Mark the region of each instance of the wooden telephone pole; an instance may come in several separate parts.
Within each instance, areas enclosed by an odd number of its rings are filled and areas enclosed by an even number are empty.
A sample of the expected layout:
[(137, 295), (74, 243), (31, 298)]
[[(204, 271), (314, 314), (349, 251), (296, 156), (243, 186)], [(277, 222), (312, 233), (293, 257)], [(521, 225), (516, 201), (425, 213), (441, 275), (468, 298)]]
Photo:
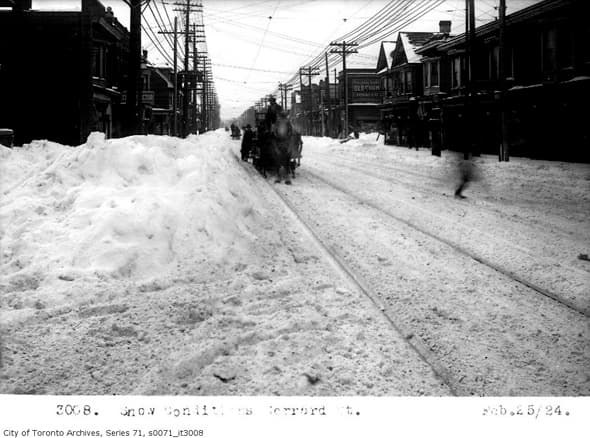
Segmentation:
[(348, 122), (349, 118), (348, 111), (348, 89), (347, 82), (346, 59), (346, 55), (350, 53), (355, 53), (359, 52), (355, 49), (350, 48), (358, 46), (358, 43), (342, 41), (341, 43), (333, 42), (329, 45), (339, 47), (331, 50), (330, 53), (336, 53), (342, 55), (343, 65), (344, 99), (345, 112), (344, 129), (345, 137), (348, 137)]
[(193, 82), (189, 80), (190, 75), (189, 70), (190, 46), (190, 39), (193, 34), (191, 31), (190, 20), (190, 16), (191, 12), (202, 11), (202, 3), (194, 4), (192, 0), (184, 0), (181, 2), (177, 2), (172, 4), (182, 7), (173, 10), (184, 14), (185, 25), (184, 32), (185, 45), (184, 50), (185, 55), (184, 58), (183, 85), (182, 135), (186, 137), (189, 133), (189, 120), (190, 88), (190, 83)]
[(140, 118), (139, 109), (139, 94), (141, 89), (140, 85), (141, 77), (141, 20), (142, 6), (148, 3), (150, 0), (125, 0), (126, 4), (130, 7), (130, 27), (128, 77), (126, 102), (127, 118), (127, 134), (130, 135), (136, 134), (139, 127)]
[(316, 68), (309, 67), (305, 68), (301, 67), (299, 72), (300, 76), (300, 81), (302, 84), (302, 76), (307, 76), (309, 84), (309, 105), (308, 128), (308, 135), (313, 135), (313, 101), (312, 80), (312, 76), (320, 75), (319, 68), (315, 67)]
[(466, 44), (466, 52), (465, 67), (466, 75), (465, 98), (464, 124), (466, 132), (466, 139), (464, 149), (464, 160), (469, 159), (471, 153), (475, 153), (476, 148), (474, 138), (474, 117), (477, 113), (475, 106), (474, 92), (475, 76), (474, 50), (475, 40), (475, 7), (474, 0), (466, 0), (466, 28), (465, 32)]
[(177, 112), (178, 112), (178, 81), (177, 82), (178, 73), (178, 21), (177, 17), (174, 17), (174, 29), (172, 32), (168, 31), (161, 31), (157, 33), (162, 34), (172, 34), (174, 47), (173, 48), (173, 84), (174, 86), (173, 101), (172, 103), (173, 107), (172, 135), (177, 137), (178, 133)]
[(501, 136), (499, 154), (499, 161), (509, 161), (509, 148), (507, 122), (506, 93), (506, 46), (505, 36), (506, 18), (506, 0), (499, 0), (499, 70), (500, 92), (500, 112)]
[(330, 86), (329, 70), (328, 59), (328, 54), (326, 51), (325, 56), (326, 80), (325, 78), (326, 86), (326, 90), (325, 95), (328, 103), (327, 106), (328, 112), (327, 121), (327, 125), (326, 130), (329, 137), (332, 131), (332, 112)]
[(292, 90), (292, 85), (285, 84), (279, 82), (279, 90), (281, 94), (281, 104), (282, 108), (286, 111), (287, 110), (288, 102), (288, 91)]

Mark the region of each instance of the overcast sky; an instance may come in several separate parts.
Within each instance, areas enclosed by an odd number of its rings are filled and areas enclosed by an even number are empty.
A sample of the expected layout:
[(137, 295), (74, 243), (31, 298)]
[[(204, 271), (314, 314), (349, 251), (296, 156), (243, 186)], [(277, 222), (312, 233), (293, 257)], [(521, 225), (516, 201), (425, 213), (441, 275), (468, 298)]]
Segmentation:
[[(259, 99), (275, 90), (279, 81), (286, 82), (332, 41), (361, 25), (388, 4), (389, 0), (230, 0), (202, 0), (208, 53), (213, 65), (212, 70), (221, 106), (221, 114), (223, 119), (237, 116)], [(162, 35), (157, 34), (161, 25), (170, 28), (169, 24), (178, 13), (173, 10), (176, 6), (164, 4), (164, 0), (151, 0), (152, 5), (143, 12), (144, 25), (153, 29), (156, 33), (146, 30), (142, 38), (142, 45), (149, 50), (149, 58), (153, 63), (162, 64), (169, 63), (153, 44), (161, 42), (161, 50), (171, 59), (171, 46)], [(403, 29), (410, 31), (438, 31), (438, 20), (452, 20), (452, 33), (460, 33), (464, 30), (465, 0), (448, 0)], [(497, 0), (475, 0), (477, 22), (479, 26), (497, 17)], [(81, 0), (33, 0), (33, 8), (38, 9), (61, 9), (80, 10)], [(129, 7), (121, 0), (102, 0), (103, 5), (112, 7), (118, 20), (128, 27), (129, 17)], [(364, 49), (356, 59), (360, 64), (376, 65), (377, 46)], [(540, 0), (507, 0), (508, 14)], [(409, 9), (419, 5), (423, 0), (398, 0), (399, 4)], [(386, 40), (395, 40), (396, 34), (392, 34)], [(438, 0), (424, 0), (433, 4)], [(206, 49), (200, 43), (198, 50)]]

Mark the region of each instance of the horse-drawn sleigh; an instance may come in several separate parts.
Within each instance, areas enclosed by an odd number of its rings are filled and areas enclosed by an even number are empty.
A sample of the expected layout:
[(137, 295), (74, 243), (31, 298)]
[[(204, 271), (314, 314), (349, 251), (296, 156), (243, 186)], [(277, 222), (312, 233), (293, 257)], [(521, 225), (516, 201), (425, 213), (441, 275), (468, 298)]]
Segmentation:
[(301, 135), (294, 130), (290, 122), (287, 118), (280, 118), (272, 125), (269, 131), (264, 123), (260, 123), (256, 132), (252, 139), (252, 144), (248, 151), (246, 156), (252, 158), (252, 163), (266, 179), (268, 171), (276, 172), (276, 182), (281, 182), (284, 177), (286, 184), (291, 184), (291, 177), (295, 178), (295, 170), (300, 164), (302, 148), (302, 142)]

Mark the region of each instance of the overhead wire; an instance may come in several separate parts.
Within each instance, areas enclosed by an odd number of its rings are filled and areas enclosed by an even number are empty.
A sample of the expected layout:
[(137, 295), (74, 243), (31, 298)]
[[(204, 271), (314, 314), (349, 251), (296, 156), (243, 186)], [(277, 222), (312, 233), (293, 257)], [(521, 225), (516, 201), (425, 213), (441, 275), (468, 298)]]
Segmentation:
[(142, 24), (142, 26), (141, 26), (144, 31), (144, 33), (148, 38), (161, 55), (169, 64), (173, 64), (173, 61), (163, 48), (160, 42), (158, 40), (157, 44), (152, 37), (146, 30), (150, 30), (153, 34), (153, 32), (150, 28), (146, 27)]

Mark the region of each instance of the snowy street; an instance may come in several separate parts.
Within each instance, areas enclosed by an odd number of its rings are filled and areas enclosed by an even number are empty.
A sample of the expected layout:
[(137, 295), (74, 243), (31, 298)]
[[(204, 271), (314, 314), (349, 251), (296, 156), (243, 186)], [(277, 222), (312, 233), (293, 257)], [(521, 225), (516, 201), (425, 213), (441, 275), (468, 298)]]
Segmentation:
[(239, 143), (220, 130), (184, 139), (162, 136), (137, 136), (110, 140), (95, 132), (77, 149), (45, 141), (0, 151), (1, 297), (2, 372), (0, 392), (33, 394), (392, 395), (563, 396), (590, 395), (590, 294), (590, 262), (579, 256), (590, 253), (589, 213), (590, 173), (589, 165), (513, 158), (506, 164), (489, 155), (473, 159), (474, 178), (461, 199), (452, 196), (459, 180), (460, 157), (445, 150), (439, 159), (428, 151), (386, 146), (371, 133), (343, 144), (329, 138), (304, 137), (302, 164), (291, 186), (263, 179), (252, 166), (239, 160)]

